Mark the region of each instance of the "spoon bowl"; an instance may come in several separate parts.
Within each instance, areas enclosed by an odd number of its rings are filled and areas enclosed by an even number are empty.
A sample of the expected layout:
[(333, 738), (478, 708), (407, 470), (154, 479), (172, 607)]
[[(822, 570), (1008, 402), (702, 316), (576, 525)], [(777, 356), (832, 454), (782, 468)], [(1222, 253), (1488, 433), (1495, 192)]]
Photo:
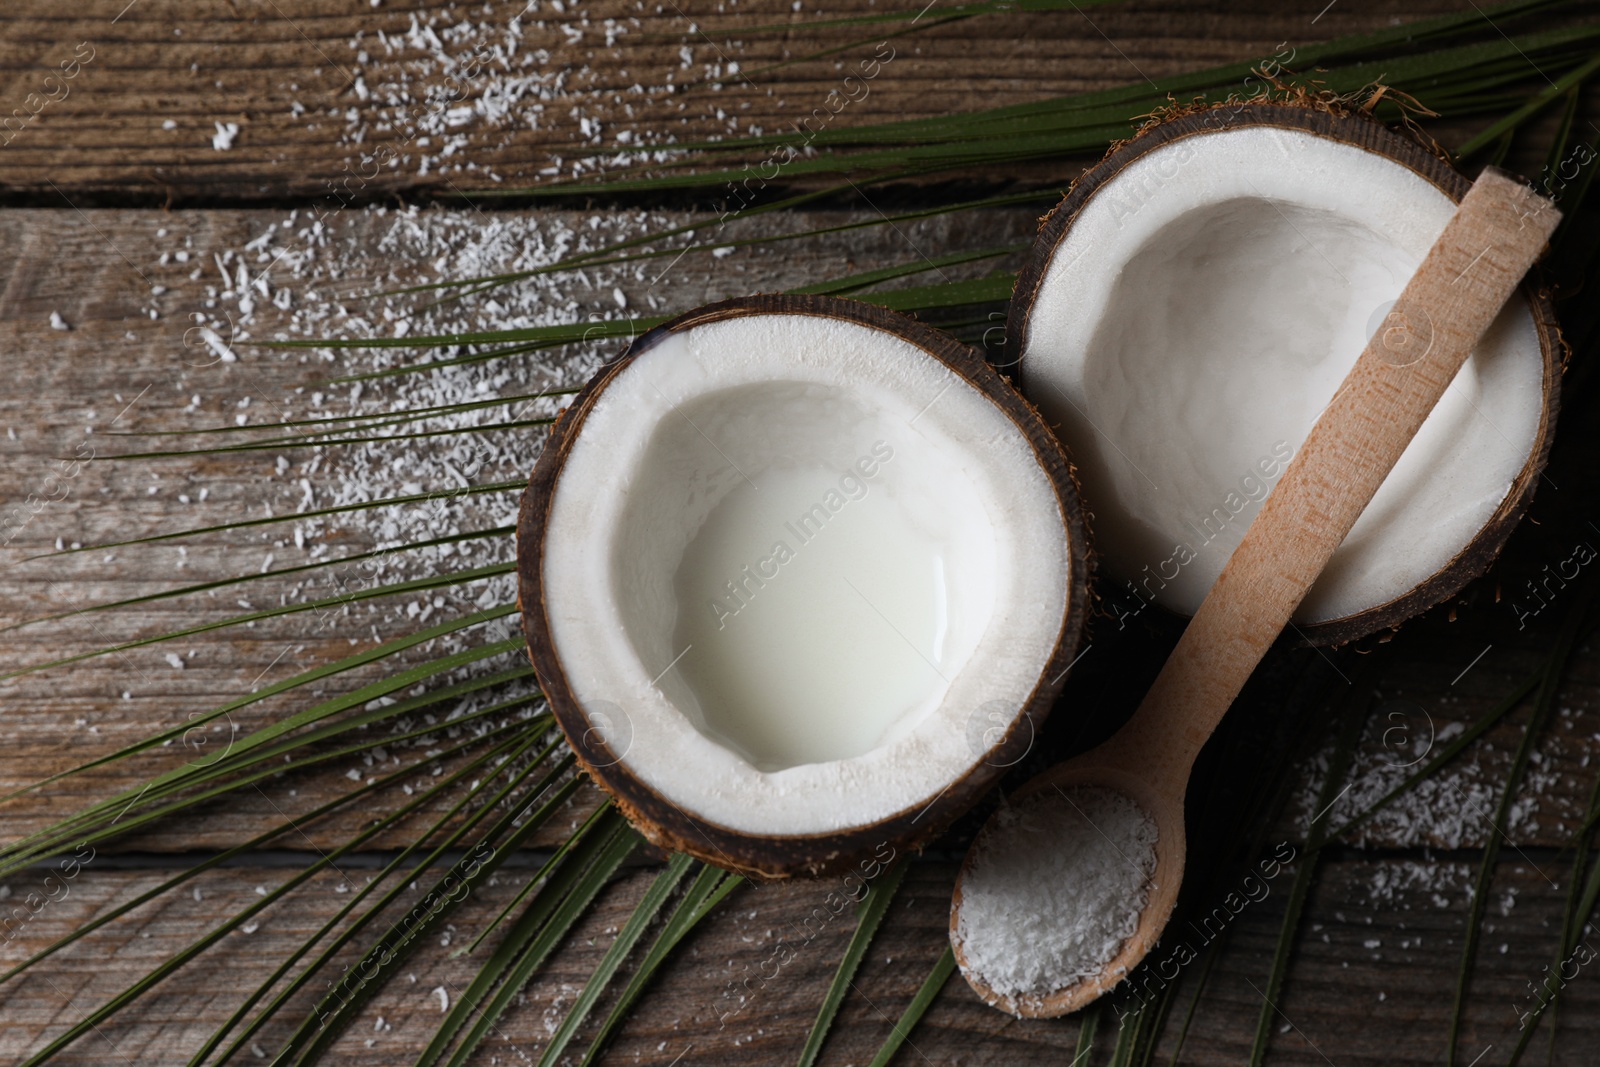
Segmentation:
[(975, 856), (995, 835), (1006, 831), (991, 818), (974, 841), (957, 877), (951, 914), (950, 937), (956, 962), (972, 987), (987, 1004), (1019, 1017), (1044, 1018), (1060, 1016), (1082, 1008), (1112, 988), (1147, 955), (1161, 935), (1173, 911), (1182, 880), (1186, 856), (1183, 796), (1173, 796), (1143, 774), (1092, 758), (1092, 753), (1063, 763), (1034, 777), (1012, 795), (1018, 802), (1041, 792), (1058, 791), (1067, 797), (1074, 788), (1098, 787), (1120, 794), (1136, 804), (1156, 826), (1155, 872), (1147, 884), (1148, 894), (1136, 928), (1107, 963), (1100, 975), (1060, 989), (1037, 994), (1007, 995), (994, 990), (983, 975), (970, 965), (958, 925), (963, 892)]

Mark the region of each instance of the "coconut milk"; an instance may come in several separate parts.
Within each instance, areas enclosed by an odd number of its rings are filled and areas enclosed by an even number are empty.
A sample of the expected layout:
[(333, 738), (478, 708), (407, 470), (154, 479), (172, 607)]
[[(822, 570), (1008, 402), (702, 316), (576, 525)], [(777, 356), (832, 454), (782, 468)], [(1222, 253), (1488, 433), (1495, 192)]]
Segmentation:
[(852, 757), (874, 749), (898, 723), (908, 725), (937, 703), (948, 684), (943, 672), (949, 610), (946, 549), (937, 532), (920, 529), (897, 502), (893, 490), (893, 448), (880, 440), (849, 471), (801, 464), (771, 467), (727, 493), (688, 544), (674, 582), (678, 605), (675, 647), (682, 651), (675, 667), (698, 701), (703, 731), (765, 770)]

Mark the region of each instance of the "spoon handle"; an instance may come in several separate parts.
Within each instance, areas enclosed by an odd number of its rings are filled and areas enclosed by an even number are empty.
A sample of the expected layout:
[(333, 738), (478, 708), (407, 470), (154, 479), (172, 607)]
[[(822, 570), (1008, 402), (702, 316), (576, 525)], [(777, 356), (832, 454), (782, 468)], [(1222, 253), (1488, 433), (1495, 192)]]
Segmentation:
[(1490, 169), (1475, 182), (1397, 301), (1386, 322), (1372, 338), (1249, 527), (1132, 719), (1116, 740), (1123, 755), (1148, 769), (1153, 758), (1168, 765), (1169, 781), (1185, 782), (1193, 759), (1461, 367), (1546, 244), (1561, 216), (1551, 203), (1504, 173)]

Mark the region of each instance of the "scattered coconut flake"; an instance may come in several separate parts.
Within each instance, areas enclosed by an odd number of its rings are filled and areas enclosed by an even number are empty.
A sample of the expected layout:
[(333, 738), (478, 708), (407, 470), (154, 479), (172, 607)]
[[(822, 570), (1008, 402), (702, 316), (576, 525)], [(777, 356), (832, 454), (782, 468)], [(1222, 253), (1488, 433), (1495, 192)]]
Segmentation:
[[(200, 278), (171, 285), (172, 295), (203, 296), (211, 308), (198, 314), (186, 340), (194, 365), (236, 362), (235, 346), (258, 337), (280, 340), (438, 334), (557, 325), (622, 314), (628, 293), (645, 289), (657, 276), (641, 263), (592, 267), (568, 276), (539, 273), (468, 303), (397, 293), (349, 307), (339, 299), (348, 278), (385, 270), (371, 282), (379, 290), (482, 275), (537, 271), (681, 220), (634, 210), (578, 222), (565, 215), (483, 215), (470, 211), (375, 208), (319, 214), (301, 209), (270, 221), (239, 248), (201, 252), (180, 232), (167, 239), (182, 248), (151, 251), (175, 261), (195, 250), (215, 267)], [(352, 512), (335, 523), (321, 517), (296, 524), (277, 548), (314, 559), (329, 551), (329, 537), (362, 536), (378, 554), (359, 565), (337, 567), (295, 589), (294, 598), (307, 600), (436, 572), (439, 565), (488, 564), (511, 558), (509, 537), (390, 552), (416, 542), (515, 521), (514, 495), (476, 495), (460, 492), (484, 481), (526, 478), (545, 435), (522, 428), (484, 432), (485, 424), (556, 414), (566, 398), (554, 397), (445, 413), (421, 423), (366, 430), (380, 440), (273, 461), (273, 473), (298, 490), (289, 505), (302, 512), (399, 496), (435, 495), (419, 505)], [(500, 361), (443, 366), (433, 372), (356, 384), (341, 394), (317, 392), (273, 403), (265, 418), (342, 418), (405, 409), (435, 409), (580, 383), (621, 341), (590, 346), (536, 362)], [(324, 625), (359, 634), (356, 617), (379, 618), (390, 611), (420, 619), (442, 609), (486, 609), (514, 598), (514, 578), (509, 575), (467, 585), (443, 598), (409, 604), (354, 600), (320, 616)], [(339, 362), (352, 375), (463, 355), (466, 348), (376, 349), (284, 353), (279, 358)], [(403, 435), (418, 429), (466, 431), (421, 442)], [(195, 395), (189, 406), (207, 424), (216, 420)], [(271, 550), (256, 560), (257, 569), (271, 566)], [(263, 289), (285, 299), (259, 300)]]
[[(1538, 740), (1504, 827), (1495, 827), (1495, 815), (1503, 782), (1493, 761), (1494, 742), (1482, 739), (1460, 759), (1441, 768), (1398, 795), (1349, 836), (1350, 843), (1361, 846), (1458, 849), (1480, 847), (1503, 830), (1516, 839), (1538, 832), (1541, 800), (1548, 796), (1563, 804), (1558, 758), (1568, 747), (1563, 733), (1553, 730)], [(1466, 730), (1464, 722), (1447, 720), (1459, 698), (1445, 698), (1428, 710), (1414, 705), (1406, 712), (1417, 752), (1383, 743), (1397, 729), (1391, 717), (1374, 715), (1370, 743), (1357, 749), (1347, 772), (1348, 784), (1328, 809), (1319, 814), (1319, 799), (1332, 755), (1332, 738), (1306, 763), (1294, 804), (1303, 833), (1315, 814), (1323, 830), (1334, 829), (1378, 803), (1424, 765), (1427, 756)], [(1581, 819), (1580, 810), (1563, 813)]]
[[(350, 171), (365, 174), (374, 166), (418, 174), (471, 173), (476, 180), (502, 181), (492, 163), (523, 131), (561, 128), (566, 140), (587, 149), (568, 158), (552, 155), (541, 176), (573, 175), (678, 158), (668, 126), (712, 127), (692, 138), (764, 134), (766, 130), (741, 107), (717, 106), (726, 101), (711, 93), (685, 99), (682, 89), (701, 83), (717, 91), (741, 70), (714, 45), (683, 44), (676, 64), (662, 64), (659, 76), (621, 85), (608, 75), (612, 64), (593, 62), (597, 47), (615, 50), (647, 25), (639, 15), (593, 18), (581, 8), (568, 12), (559, 1), (543, 11), (536, 5), (482, 0), (465, 13), (452, 4), (404, 14), (410, 25), (391, 19), (366, 26), (345, 42), (353, 69), (350, 90), (360, 105), (314, 109), (294, 100), (289, 113), (315, 129), (332, 119), (344, 147), (365, 162)], [(640, 151), (647, 137), (654, 147)]]

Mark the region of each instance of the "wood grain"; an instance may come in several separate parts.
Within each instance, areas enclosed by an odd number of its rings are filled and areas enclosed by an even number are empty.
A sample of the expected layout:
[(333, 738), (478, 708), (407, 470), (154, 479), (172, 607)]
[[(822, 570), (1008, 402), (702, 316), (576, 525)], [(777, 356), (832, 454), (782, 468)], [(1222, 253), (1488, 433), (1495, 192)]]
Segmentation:
[[(1276, 1064), (1436, 1064), (1446, 1028), (1470, 864), (1459, 859), (1351, 856), (1328, 861), (1305, 918), (1305, 936), (1274, 1023), (1269, 1062)], [(741, 888), (666, 969), (620, 1034), (606, 1062), (654, 1064), (793, 1061), (850, 934), (848, 914), (826, 920), (828, 884), (801, 882)], [(0, 1055), (11, 1061), (76, 1021), (108, 996), (284, 876), (283, 870), (241, 867), (200, 876), (200, 897), (177, 893), (47, 962), (8, 992)], [(267, 972), (272, 961), (306, 937), (344, 902), (331, 875), (263, 915), (256, 931), (233, 933), (211, 952), (206, 963), (169, 979), (155, 994), (54, 1060), (61, 1064), (178, 1064)], [(849, 993), (824, 1053), (825, 1062), (863, 1063), (872, 1056), (932, 966), (942, 943), (954, 863), (916, 863)], [(1286, 869), (1218, 935), (1219, 926), (1180, 932), (1196, 951), (1215, 941), (1221, 953), (1202, 991), (1197, 963), (1179, 971), (1178, 1011), (1199, 991), (1204, 1001), (1182, 1050), (1182, 1063), (1227, 1066), (1247, 1057), (1292, 869)], [(1554, 958), (1559, 903), (1531, 867), (1517, 861), (1498, 877), (1483, 950), (1491, 960), (1475, 984), (1462, 1047), (1470, 1056), (1514, 1042), (1528, 986)], [(517, 877), (502, 877), (457, 914), (448, 944), (429, 945), (399, 973), (333, 1052), (340, 1064), (394, 1064), (415, 1055), (440, 1017), (436, 988), (459, 992), (471, 978), (477, 958), (450, 959), (518, 885)], [(521, 1063), (536, 1057), (651, 877), (637, 870), (616, 882), (496, 1028), (476, 1063)], [(1081, 1020), (1017, 1020), (989, 1009), (953, 977), (895, 1063), (1013, 1064), (1070, 1058)], [(151, 883), (154, 875), (89, 866), (66, 898), (41, 910), (0, 953), (10, 963)], [(1558, 1022), (1557, 1063), (1587, 1064), (1600, 1004), (1600, 986), (1585, 974), (1569, 984)], [(264, 1032), (258, 1044), (268, 1050), (296, 1013)], [(1164, 1063), (1177, 1049), (1171, 1037), (1158, 1053)], [(597, 1020), (591, 1020), (575, 1044), (583, 1048)], [(27, 883), (13, 880), (12, 905)]]
[[(824, 7), (773, 0), (739, 4), (598, 2), (579, 7), (498, 2), (462, 6), (447, 0), (236, 3), (232, 0), (95, 0), (66, 9), (48, 0), (13, 0), (0, 15), (0, 115), (23, 113), (0, 152), (0, 191), (36, 203), (238, 203), (299, 197), (454, 194), (527, 185), (571, 172), (579, 161), (648, 139), (687, 142), (739, 133), (790, 129), (901, 24), (837, 25), (833, 21), (881, 11), (871, 0), (835, 0)], [(1142, 0), (1074, 11), (986, 16), (943, 24), (932, 9), (929, 29), (893, 39), (894, 59), (872, 83), (869, 94), (834, 121), (841, 125), (940, 115), (1155, 79), (1389, 27), (1392, 13), (1385, 5), (1310, 5)], [(1060, 185), (1077, 170), (1048, 166), (1012, 169), (1004, 176)], [(389, 148), (398, 162), (350, 183), (364, 153)], [(1406, 20), (1458, 11), (1449, 0), (1407, 5)], [(1440, 134), (1463, 139), (1482, 124), (1463, 119)], [(59, 76), (76, 55), (86, 58), (69, 80)], [(1512, 162), (1538, 169), (1537, 152)]]

